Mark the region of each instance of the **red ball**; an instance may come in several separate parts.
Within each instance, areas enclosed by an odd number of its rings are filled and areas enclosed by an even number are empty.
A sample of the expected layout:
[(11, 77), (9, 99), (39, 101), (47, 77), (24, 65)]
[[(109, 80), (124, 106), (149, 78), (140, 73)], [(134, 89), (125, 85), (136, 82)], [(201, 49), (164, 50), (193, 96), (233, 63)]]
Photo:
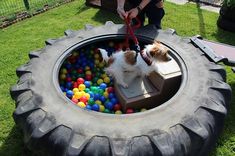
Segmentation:
[(81, 102), (86, 103), (87, 103), (88, 100), (86, 96), (82, 96), (80, 99)]
[(107, 92), (109, 93), (113, 93), (114, 92), (114, 88), (112, 87), (108, 87)]
[(92, 75), (88, 74), (85, 76), (85, 78), (87, 81), (91, 81), (92, 79)]
[(72, 98), (72, 102), (76, 104), (78, 103), (78, 99), (74, 98)]
[(117, 111), (117, 110), (121, 110), (121, 105), (119, 104), (115, 104), (114, 106), (114, 110)]
[(84, 83), (84, 79), (82, 78), (78, 78), (77, 81), (78, 86), (79, 85)]
[(78, 83), (76, 82), (73, 83), (73, 88), (78, 88)]
[(127, 115), (128, 114), (134, 113), (134, 110), (130, 108), (129, 107), (126, 111)]
[(66, 77), (66, 81), (68, 82), (71, 82), (72, 80), (72, 78), (70, 77)]
[(81, 68), (80, 68), (76, 71), (80, 74), (84, 73), (83, 72), (83, 69)]

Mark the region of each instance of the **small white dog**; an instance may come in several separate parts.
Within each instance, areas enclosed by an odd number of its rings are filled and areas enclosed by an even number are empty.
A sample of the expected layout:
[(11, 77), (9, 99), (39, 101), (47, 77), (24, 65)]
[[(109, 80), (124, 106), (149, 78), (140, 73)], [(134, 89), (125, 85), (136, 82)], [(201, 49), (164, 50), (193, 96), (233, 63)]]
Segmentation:
[(101, 54), (104, 62), (108, 63), (108, 67), (105, 68), (105, 72), (109, 75), (114, 77), (116, 82), (125, 88), (129, 87), (127, 86), (129, 85), (124, 82), (124, 72), (134, 72), (132, 73), (137, 75), (135, 76), (146, 76), (150, 74), (151, 72), (156, 71), (156, 67), (154, 64), (158, 61), (165, 62), (170, 60), (170, 58), (168, 55), (169, 49), (162, 44), (158, 41), (156, 41), (152, 44), (146, 45), (144, 49), (141, 52), (141, 54), (137, 54), (135, 51), (131, 50), (122, 51), (122, 50), (116, 52), (109, 57), (107, 51), (104, 49), (99, 48)]

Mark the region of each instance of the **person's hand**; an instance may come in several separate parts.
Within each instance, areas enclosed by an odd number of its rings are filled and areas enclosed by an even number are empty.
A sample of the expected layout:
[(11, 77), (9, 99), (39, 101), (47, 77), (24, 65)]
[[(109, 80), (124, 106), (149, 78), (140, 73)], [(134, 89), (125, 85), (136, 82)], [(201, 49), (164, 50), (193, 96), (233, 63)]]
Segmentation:
[(130, 19), (135, 18), (138, 14), (139, 13), (137, 8), (134, 8), (128, 11), (128, 16)]
[(163, 0), (160, 1), (156, 4), (157, 8), (163, 8), (164, 7)]
[(127, 11), (126, 13), (124, 9), (125, 8), (120, 8), (119, 6), (117, 9), (118, 15), (119, 13), (120, 18), (124, 20), (128, 15)]

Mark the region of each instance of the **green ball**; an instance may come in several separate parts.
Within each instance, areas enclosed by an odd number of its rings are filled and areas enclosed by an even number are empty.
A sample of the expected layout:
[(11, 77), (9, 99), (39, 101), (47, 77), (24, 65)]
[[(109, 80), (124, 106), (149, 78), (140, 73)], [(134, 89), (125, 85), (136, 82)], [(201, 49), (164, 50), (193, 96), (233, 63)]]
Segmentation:
[(105, 113), (110, 113), (110, 110), (109, 109), (105, 109), (104, 112)]

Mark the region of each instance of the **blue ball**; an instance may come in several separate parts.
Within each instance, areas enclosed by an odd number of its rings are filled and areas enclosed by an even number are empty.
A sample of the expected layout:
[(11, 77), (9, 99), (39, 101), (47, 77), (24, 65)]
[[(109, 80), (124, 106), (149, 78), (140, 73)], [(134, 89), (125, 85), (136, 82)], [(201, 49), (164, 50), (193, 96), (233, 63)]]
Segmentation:
[(91, 81), (85, 81), (84, 84), (87, 88), (89, 88), (91, 83), (89, 82)]
[(66, 82), (66, 88), (71, 89), (72, 89), (73, 84), (71, 83), (73, 82)]
[(106, 99), (104, 96), (100, 96), (99, 100), (103, 103), (105, 103)]
[(113, 106), (114, 105), (118, 103), (118, 100), (114, 97), (109, 101), (112, 102)]
[(73, 66), (69, 63), (66, 63), (65, 66), (67, 69), (71, 69), (72, 67)]
[(115, 95), (113, 93), (109, 93), (108, 98), (109, 96), (109, 99), (115, 98)]
[(94, 95), (94, 100), (99, 100), (100, 94), (96, 93)]
[(87, 104), (85, 108), (89, 110), (92, 110), (92, 106), (88, 105)]
[(66, 92), (66, 96), (69, 98), (72, 98), (73, 94), (73, 91), (69, 90)]
[(94, 93), (91, 91), (87, 92), (90, 94), (90, 98), (94, 98)]
[(105, 104), (105, 108), (110, 109), (108, 110), (112, 110), (114, 106), (112, 103), (113, 102), (106, 102)]
[(93, 106), (92, 104), (92, 110), (97, 111), (99, 111), (99, 105), (98, 104), (94, 104)]
[(66, 89), (62, 86), (60, 86), (60, 87), (63, 93), (65, 90)]
[(101, 83), (99, 87), (104, 90), (107, 88), (107, 84), (105, 83)]

